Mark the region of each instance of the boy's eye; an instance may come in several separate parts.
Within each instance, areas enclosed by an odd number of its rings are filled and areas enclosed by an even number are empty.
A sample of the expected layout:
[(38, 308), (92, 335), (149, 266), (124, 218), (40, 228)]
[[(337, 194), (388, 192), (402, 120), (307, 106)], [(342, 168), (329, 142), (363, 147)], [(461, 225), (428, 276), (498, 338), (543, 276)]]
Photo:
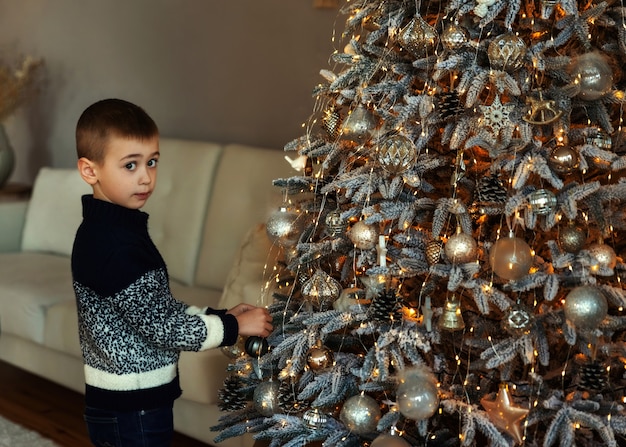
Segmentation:
[(136, 167), (136, 162), (130, 162), (126, 164), (125, 167), (128, 170), (134, 170)]
[(150, 159), (148, 162), (148, 167), (156, 167), (158, 163), (158, 159)]

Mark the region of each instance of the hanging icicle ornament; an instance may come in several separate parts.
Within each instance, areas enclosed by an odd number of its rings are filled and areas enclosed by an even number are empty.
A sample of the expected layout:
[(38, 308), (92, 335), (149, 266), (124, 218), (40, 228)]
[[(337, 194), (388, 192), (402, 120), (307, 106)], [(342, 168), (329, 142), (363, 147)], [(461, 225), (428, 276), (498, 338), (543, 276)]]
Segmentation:
[(560, 145), (551, 150), (551, 152), (548, 161), (549, 166), (556, 172), (560, 174), (569, 174), (578, 168), (580, 160), (577, 151), (568, 145)]
[(495, 400), (491, 401), (485, 397), (480, 400), (481, 404), (485, 409), (490, 419), (496, 427), (510, 435), (517, 444), (523, 444), (523, 430), (521, 426), (521, 421), (529, 414), (529, 409), (515, 406), (507, 384), (501, 384)]
[(573, 221), (570, 221), (565, 227), (560, 230), (558, 237), (559, 246), (566, 252), (576, 254), (585, 246), (586, 240), (586, 233), (584, 229)]
[(403, 370), (399, 374), (399, 384), (396, 390), (396, 402), (400, 413), (407, 418), (418, 421), (430, 418), (436, 411), (439, 405), (439, 396), (438, 392), (437, 381), (433, 373), (425, 366), (417, 366)]
[(565, 299), (564, 310), (565, 316), (573, 325), (582, 330), (592, 330), (597, 329), (606, 316), (608, 311), (608, 304), (606, 298), (600, 289), (589, 285), (585, 285), (577, 287), (568, 293)]
[(321, 340), (318, 340), (315, 345), (308, 350), (307, 355), (307, 364), (310, 369), (314, 371), (323, 371), (332, 366), (334, 359), (333, 352), (328, 347), (324, 346)]
[(316, 310), (321, 311), (325, 311), (329, 309), (334, 301), (339, 297), (342, 289), (339, 282), (321, 269), (317, 269), (310, 279), (303, 284), (301, 288), (301, 293), (304, 299), (305, 299), (313, 305)]
[(455, 51), (459, 49), (464, 45), (468, 43), (469, 37), (467, 30), (461, 26), (456, 23), (450, 23), (444, 26), (441, 36), (441, 42), (448, 50)]
[(401, 46), (416, 57), (424, 57), (429, 54), (433, 54), (438, 38), (438, 34), (435, 28), (428, 24), (421, 16), (417, 15), (403, 28), (399, 32), (398, 40)]
[(275, 381), (265, 381), (259, 383), (254, 390), (253, 397), (254, 408), (263, 416), (267, 417), (271, 417), (279, 411), (279, 401), (278, 397), (279, 391), (279, 382)]
[(343, 138), (358, 143), (360, 143), (368, 139), (373, 131), (377, 126), (377, 119), (373, 112), (367, 108), (363, 104), (359, 104), (346, 118), (341, 126), (341, 134)]
[(353, 225), (348, 232), (348, 236), (355, 246), (360, 249), (366, 250), (374, 248), (378, 242), (378, 231), (375, 226), (367, 224), (362, 219)]
[(377, 158), (382, 167), (389, 173), (393, 175), (402, 174), (411, 168), (415, 164), (417, 157), (417, 149), (412, 140), (405, 136), (400, 134), (394, 134), (383, 138), (377, 148)]
[(489, 255), (490, 264), (495, 274), (501, 278), (507, 280), (517, 280), (528, 274), (532, 265), (533, 259), (532, 251), (530, 247), (523, 239), (516, 237), (511, 231), (508, 237), (501, 238), (496, 241), (491, 248)]
[(573, 82), (579, 86), (579, 97), (584, 100), (593, 101), (601, 98), (611, 90), (613, 83), (613, 73), (611, 68), (605, 57), (597, 52), (591, 52), (574, 57), (570, 67), (570, 71)]
[(538, 189), (529, 194), (528, 199), (529, 204), (532, 211), (536, 214), (541, 215), (545, 215), (549, 214), (555, 210), (557, 203), (557, 199), (553, 192), (549, 190), (541, 188), (543, 189)]
[(492, 67), (500, 70), (509, 71), (513, 71), (518, 69), (523, 66), (524, 59), (527, 49), (526, 45), (522, 39), (513, 32), (508, 32), (494, 38), (490, 43), (488, 47), (488, 57)]
[(444, 252), (448, 260), (454, 264), (462, 264), (474, 261), (476, 260), (478, 247), (476, 242), (472, 236), (463, 232), (461, 226), (457, 225), (455, 234), (449, 237), (444, 247)]
[(296, 244), (304, 227), (304, 216), (294, 211), (289, 205), (284, 204), (271, 214), (266, 223), (266, 232), (271, 241), (276, 243), (281, 246), (285, 247), (289, 247)]
[(454, 294), (452, 297), (448, 297), (445, 302), (442, 315), (439, 318), (438, 323), (438, 327), (443, 330), (450, 331), (459, 331), (465, 329), (465, 323), (461, 312), (460, 301)]
[(378, 402), (370, 396), (363, 394), (349, 397), (344, 403), (340, 412), (339, 418), (346, 426), (349, 430), (359, 435), (363, 435), (376, 432), (376, 427), (381, 415), (381, 411)]

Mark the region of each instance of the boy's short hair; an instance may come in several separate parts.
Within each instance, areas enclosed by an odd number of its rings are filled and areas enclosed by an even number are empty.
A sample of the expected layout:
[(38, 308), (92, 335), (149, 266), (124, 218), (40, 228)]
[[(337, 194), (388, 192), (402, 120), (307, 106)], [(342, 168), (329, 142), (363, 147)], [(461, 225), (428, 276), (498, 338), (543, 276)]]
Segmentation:
[(93, 104), (83, 111), (77, 123), (76, 130), (76, 149), (78, 158), (84, 157), (95, 162), (100, 162), (104, 160), (106, 147), (111, 137), (117, 137), (141, 140), (150, 139), (158, 135), (158, 127), (151, 117), (140, 107), (127, 101), (119, 99), (104, 99)]

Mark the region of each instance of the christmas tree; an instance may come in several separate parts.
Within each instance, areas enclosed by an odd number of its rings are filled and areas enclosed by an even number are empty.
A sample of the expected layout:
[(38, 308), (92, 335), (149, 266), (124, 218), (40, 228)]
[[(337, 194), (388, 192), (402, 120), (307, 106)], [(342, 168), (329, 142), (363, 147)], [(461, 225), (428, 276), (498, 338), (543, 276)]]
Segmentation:
[(273, 182), (285, 192), (285, 203), (267, 220), (267, 232), (280, 251), (266, 275), (276, 331), (266, 340), (251, 337), (232, 349), (231, 374), (220, 393), (223, 416), (217, 440), (249, 433), (273, 446), (329, 446), (626, 446), (625, 376), (626, 372), (626, 294), (621, 282), (625, 274), (626, 212), (626, 132), (623, 128), (626, 44), (626, 8), (623, 1), (559, 0), (351, 0), (341, 10), (345, 23), (340, 50), (332, 54), (333, 68), (320, 71), (325, 81), (313, 90), (317, 104), (302, 136), (284, 146), (298, 175)]

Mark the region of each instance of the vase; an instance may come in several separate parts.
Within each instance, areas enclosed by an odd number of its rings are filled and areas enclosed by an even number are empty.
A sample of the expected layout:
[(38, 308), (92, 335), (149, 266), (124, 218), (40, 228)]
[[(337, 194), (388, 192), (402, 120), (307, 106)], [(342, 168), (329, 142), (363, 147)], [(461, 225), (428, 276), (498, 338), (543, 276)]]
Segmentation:
[(15, 155), (6, 133), (4, 126), (0, 123), (0, 188), (4, 187), (12, 174), (15, 166)]

